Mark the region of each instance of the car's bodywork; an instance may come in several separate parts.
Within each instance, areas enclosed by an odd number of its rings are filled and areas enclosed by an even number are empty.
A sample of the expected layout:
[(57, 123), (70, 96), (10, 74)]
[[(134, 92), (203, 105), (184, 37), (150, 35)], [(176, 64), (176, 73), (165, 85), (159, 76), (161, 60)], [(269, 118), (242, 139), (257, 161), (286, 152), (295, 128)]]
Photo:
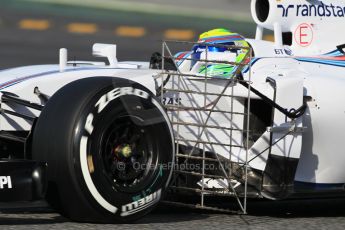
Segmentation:
[[(210, 179), (211, 183), (196, 181), (195, 188), (209, 189), (231, 187), (232, 192), (243, 194), (249, 191), (253, 197), (263, 197), (271, 199), (280, 199), (299, 194), (306, 196), (316, 193), (324, 195), (343, 195), (345, 182), (345, 154), (342, 145), (344, 141), (345, 119), (344, 98), (345, 57), (344, 46), (345, 34), (343, 30), (335, 31), (334, 26), (343, 26), (344, 8), (341, 1), (294, 1), (284, 2), (269, 0), (252, 0), (252, 14), (258, 26), (256, 39), (246, 39), (250, 45), (251, 61), (242, 67), (239, 78), (229, 87), (230, 79), (212, 78), (208, 79), (206, 89), (204, 78), (190, 74), (188, 58), (176, 60), (171, 55), (170, 60), (176, 61), (178, 75), (185, 76), (182, 82), (170, 80), (165, 85), (166, 89), (159, 88), (170, 74), (174, 74), (174, 70), (164, 71), (150, 68), (149, 63), (139, 62), (118, 62), (116, 58), (116, 46), (101, 44), (94, 45), (94, 55), (108, 58), (109, 63), (67, 62), (65, 49), (60, 50), (60, 64), (22, 67), (0, 71), (0, 91), (2, 96), (0, 122), (0, 134), (2, 146), (15, 150), (0, 152), (0, 156), (6, 160), (0, 163), (6, 165), (10, 159), (22, 159), (31, 160), (25, 149), (30, 145), (31, 132), (41, 111), (49, 100), (61, 87), (79, 79), (94, 77), (112, 77), (128, 79), (144, 86), (157, 96), (161, 96), (168, 109), (167, 113), (177, 125), (175, 129), (175, 137), (179, 145), (196, 147), (191, 139), (196, 139), (199, 144), (203, 144), (204, 153), (216, 153), (217, 157), (231, 161), (236, 170), (244, 165), (246, 170), (220, 185), (220, 179)], [(5, 193), (4, 199), (10, 199), (11, 193), (5, 190), (13, 190), (21, 183), (14, 180), (9, 173), (15, 174), (15, 168), (1, 174), (0, 194)], [(264, 27), (275, 31), (275, 42), (262, 41)], [(44, 166), (40, 165), (33, 169), (38, 175), (44, 171)], [(200, 126), (190, 124), (208, 125), (207, 131), (200, 132)], [(188, 96), (187, 90), (197, 92), (193, 97)], [(168, 106), (176, 106), (179, 112), (169, 110)], [(254, 133), (247, 132), (246, 124)], [(167, 90), (175, 87), (181, 91)], [(252, 116), (247, 121), (246, 114)], [(211, 120), (209, 110), (212, 106)], [(205, 102), (211, 103), (205, 108)], [(18, 148), (17, 142), (22, 143)], [(43, 179), (38, 184), (44, 183)]]

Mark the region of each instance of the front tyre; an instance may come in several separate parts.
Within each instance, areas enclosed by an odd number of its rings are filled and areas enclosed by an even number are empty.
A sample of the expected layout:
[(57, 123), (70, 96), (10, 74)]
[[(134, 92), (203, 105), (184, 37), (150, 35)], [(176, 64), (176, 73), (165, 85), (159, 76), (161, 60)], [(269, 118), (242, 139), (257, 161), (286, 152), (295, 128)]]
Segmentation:
[(94, 77), (75, 81), (63, 87), (48, 101), (37, 122), (33, 135), (32, 153), (35, 160), (46, 161), (48, 165), (48, 188), (47, 201), (64, 215), (75, 221), (97, 222), (101, 223), (118, 222), (125, 222), (139, 218), (151, 211), (161, 198), (170, 180), (174, 155), (174, 143), (172, 131), (169, 121), (161, 105), (145, 87), (128, 80), (106, 77)]

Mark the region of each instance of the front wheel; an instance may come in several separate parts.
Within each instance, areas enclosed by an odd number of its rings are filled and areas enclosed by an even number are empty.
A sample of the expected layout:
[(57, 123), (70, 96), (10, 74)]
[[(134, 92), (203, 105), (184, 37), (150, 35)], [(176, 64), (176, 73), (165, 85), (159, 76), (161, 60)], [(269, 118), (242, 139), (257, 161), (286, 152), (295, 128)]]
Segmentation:
[(116, 222), (125, 222), (141, 217), (150, 211), (160, 200), (169, 182), (173, 168), (174, 150), (174, 143), (172, 131), (168, 118), (160, 104), (146, 88), (138, 84), (128, 80), (106, 77), (94, 77), (75, 81), (63, 87), (48, 101), (37, 122), (33, 135), (32, 153), (35, 160), (46, 161), (48, 165), (48, 188), (47, 201), (64, 215), (76, 221), (97, 222), (103, 223)]

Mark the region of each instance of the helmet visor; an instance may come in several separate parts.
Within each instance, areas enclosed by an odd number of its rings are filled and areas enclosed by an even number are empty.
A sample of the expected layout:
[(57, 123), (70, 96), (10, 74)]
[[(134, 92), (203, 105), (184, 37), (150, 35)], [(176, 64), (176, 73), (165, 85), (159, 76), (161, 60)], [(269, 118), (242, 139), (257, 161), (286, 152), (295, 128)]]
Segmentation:
[[(234, 53), (237, 55), (239, 49), (230, 49), (226, 46), (231, 46), (235, 44), (233, 43), (229, 44), (219, 45), (194, 45), (192, 50), (191, 59), (192, 59), (191, 64), (191, 70), (197, 62), (199, 62), (202, 56), (207, 58), (202, 58), (205, 59), (210, 59), (210, 56), (214, 56), (209, 54), (212, 53), (220, 53), (229, 52)], [(205, 55), (201, 55), (202, 53), (206, 53)]]

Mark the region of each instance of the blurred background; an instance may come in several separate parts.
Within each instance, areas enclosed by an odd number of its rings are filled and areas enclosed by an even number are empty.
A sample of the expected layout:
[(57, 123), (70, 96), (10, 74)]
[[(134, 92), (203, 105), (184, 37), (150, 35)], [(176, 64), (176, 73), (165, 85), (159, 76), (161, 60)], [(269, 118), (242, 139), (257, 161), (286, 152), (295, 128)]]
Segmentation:
[(250, 14), (250, 0), (0, 0), (0, 69), (23, 65), (54, 63), (58, 63), (58, 50), (63, 47), (69, 49), (69, 60), (93, 60), (91, 53), (91, 48), (94, 43), (113, 43), (118, 45), (118, 57), (119, 61), (135, 60), (148, 61), (153, 51), (161, 51), (161, 40), (182, 40), (193, 41), (197, 40), (199, 34), (208, 30), (221, 27), (226, 28), (250, 37), (254, 37), (255, 27)]

